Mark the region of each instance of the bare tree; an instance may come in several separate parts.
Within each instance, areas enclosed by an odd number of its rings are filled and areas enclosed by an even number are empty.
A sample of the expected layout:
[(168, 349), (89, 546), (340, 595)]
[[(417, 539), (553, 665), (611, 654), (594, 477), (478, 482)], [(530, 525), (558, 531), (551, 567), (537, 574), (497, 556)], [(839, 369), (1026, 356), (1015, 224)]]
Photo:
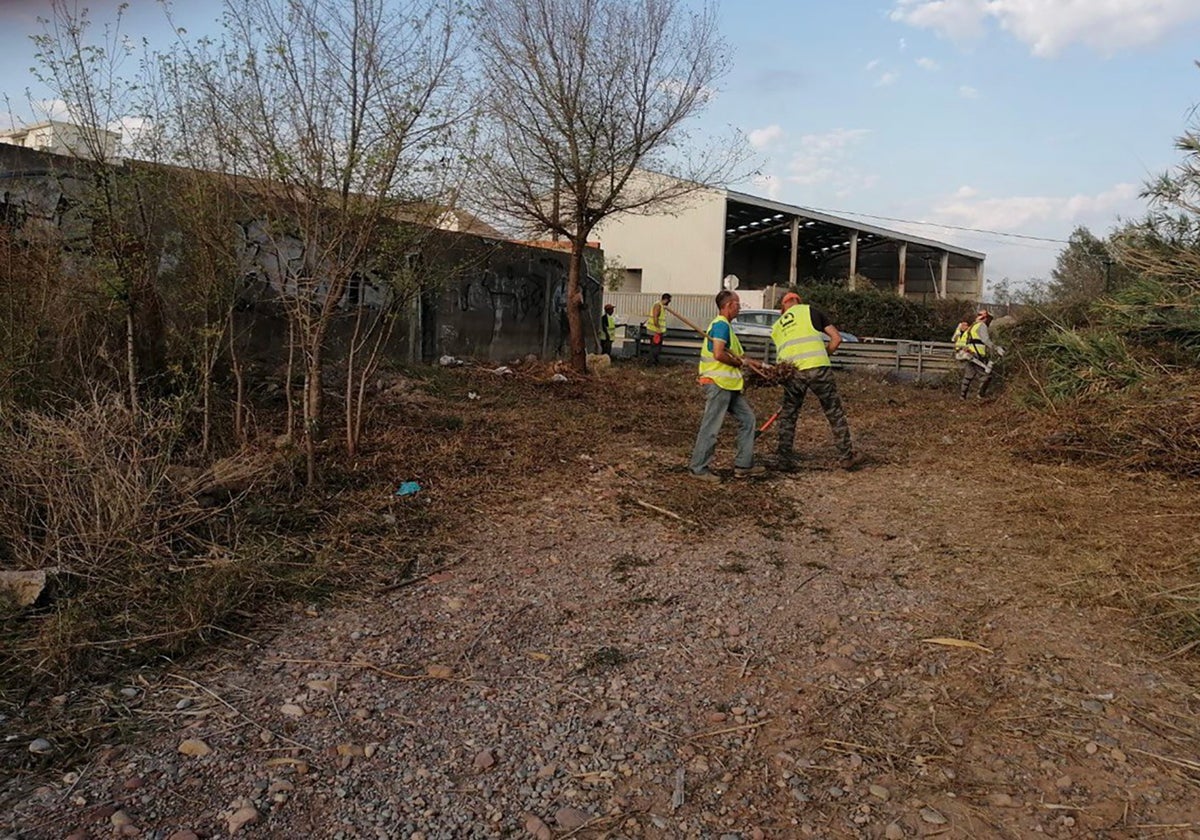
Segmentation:
[(272, 281), (285, 308), (302, 359), (304, 378), (301, 411), (309, 481), (316, 479), (315, 445), (321, 433), (324, 354), (331, 324), (344, 310), (346, 292), (354, 277), (369, 271), (373, 246), (383, 226), (398, 222), (429, 224), (440, 213), (449, 167), (444, 156), (447, 140), (464, 115), (463, 85), (459, 71), (458, 3), (447, 0), (225, 0), (223, 40), (183, 45), (185, 64), (179, 76), (190, 84), (191, 111), (207, 120), (203, 135), (218, 167), (239, 180), (238, 185), (275, 269)]
[[(119, 4), (113, 19), (103, 27), (100, 38), (95, 38), (87, 9), (69, 0), (50, 0), (48, 18), (39, 18), (43, 32), (32, 37), (37, 51), (33, 75), (53, 93), (74, 125), (56, 126), (69, 152), (79, 159), (75, 169), (86, 176), (86, 188), (77, 198), (85, 206), (81, 215), (90, 223), (84, 268), (95, 277), (104, 294), (120, 304), (124, 313), (125, 377), (130, 406), (137, 412), (140, 402), (139, 344), (143, 345), (143, 356), (155, 358), (161, 338), (161, 311), (155, 283), (159, 243), (155, 195), (160, 184), (148, 171), (123, 171), (118, 130), (126, 117), (135, 114), (138, 84), (123, 73), (135, 47), (120, 31), (126, 4)], [(46, 117), (62, 117), (51, 110)]]
[(535, 230), (565, 237), (571, 244), (567, 293), (571, 362), (577, 371), (586, 369), (585, 338), (581, 314), (584, 253), (589, 236), (599, 221), (615, 213), (646, 211), (670, 203), (702, 187), (727, 182), (745, 160), (741, 140), (692, 145), (686, 125), (705, 108), (729, 63), (711, 5), (692, 13), (676, 0), (480, 0), (476, 39), (479, 63), (486, 79), (486, 118), (480, 180), (493, 211)]

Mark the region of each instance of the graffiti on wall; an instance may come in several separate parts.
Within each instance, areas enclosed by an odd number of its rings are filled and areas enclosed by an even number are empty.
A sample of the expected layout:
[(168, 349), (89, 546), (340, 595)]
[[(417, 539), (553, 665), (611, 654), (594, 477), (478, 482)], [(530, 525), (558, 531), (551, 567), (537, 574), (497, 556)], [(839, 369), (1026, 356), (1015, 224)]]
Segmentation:
[[(421, 333), (422, 346), (430, 342), (444, 352), (500, 354), (537, 352), (562, 345), (567, 329), (567, 253), (527, 244), (489, 240), (468, 234), (435, 231), (433, 280), (416, 259), (391, 272), (368, 269), (350, 276), (336, 304), (347, 311), (360, 307), (383, 309), (402, 297), (407, 300), (412, 286), (423, 284), (419, 307), (403, 307), (402, 318)], [(89, 194), (92, 182), (56, 156), (22, 150), (18, 156), (0, 154), (7, 168), (0, 172), (0, 224), (30, 233), (43, 229), (61, 237), (66, 250), (89, 251), (92, 234)], [(230, 224), (238, 310), (255, 310), (259, 304), (289, 297), (304, 297), (321, 306), (333, 286), (318, 251), (282, 225), (263, 218), (243, 219)], [(187, 263), (188, 236), (179, 230), (164, 230), (154, 244), (160, 278), (174, 277)], [(585, 279), (583, 291), (589, 321), (598, 311), (601, 284), (590, 276)]]

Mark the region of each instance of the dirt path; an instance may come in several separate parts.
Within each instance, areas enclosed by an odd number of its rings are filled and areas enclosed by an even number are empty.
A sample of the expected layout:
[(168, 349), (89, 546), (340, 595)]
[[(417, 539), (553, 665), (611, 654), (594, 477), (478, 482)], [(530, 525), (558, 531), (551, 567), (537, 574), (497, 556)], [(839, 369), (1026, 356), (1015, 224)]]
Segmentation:
[[(506, 504), (459, 499), (454, 564), (414, 585), (383, 594), (346, 597), (327, 610), (297, 607), (278, 630), (258, 642), (137, 687), (136, 714), (159, 718), (159, 733), (102, 751), (75, 777), (44, 786), (24, 801), (5, 826), (17, 837), (200, 837), (237, 836), (381, 838), (564, 837), (730, 838), (853, 837), (1200, 837), (1200, 697), (1194, 665), (1134, 610), (1149, 581), (1196, 567), (1195, 485), (1028, 461), (1010, 453), (1020, 439), (1001, 405), (957, 407), (945, 393), (853, 376), (842, 382), (853, 428), (870, 461), (857, 473), (836, 471), (823, 422), (809, 405), (797, 439), (812, 468), (791, 476), (711, 487), (687, 480), (681, 467), (699, 411), (696, 395), (656, 375), (632, 371), (615, 385), (634, 402), (667, 387), (673, 405), (594, 420), (602, 429), (547, 452), (538, 476), (497, 473)], [(178, 751), (184, 740), (201, 741), (211, 754), (191, 757)]]

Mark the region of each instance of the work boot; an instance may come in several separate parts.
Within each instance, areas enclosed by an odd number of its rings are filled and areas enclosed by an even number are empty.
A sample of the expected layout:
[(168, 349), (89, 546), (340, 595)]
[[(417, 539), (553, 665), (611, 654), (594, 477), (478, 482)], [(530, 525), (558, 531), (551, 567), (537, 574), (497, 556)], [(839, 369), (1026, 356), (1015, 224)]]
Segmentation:
[(721, 483), (721, 479), (718, 475), (707, 470), (697, 473), (689, 470), (689, 475), (698, 480), (710, 483), (717, 484)]
[(798, 459), (792, 454), (778, 454), (775, 459), (775, 469), (782, 472), (789, 473), (797, 472), (801, 469), (801, 465)]
[(857, 452), (853, 452), (850, 457), (841, 459), (838, 464), (840, 468), (847, 471), (853, 471), (859, 467), (863, 461), (863, 456)]
[(767, 468), (761, 465), (745, 468), (735, 468), (734, 473), (734, 478), (746, 478), (762, 476), (767, 473)]

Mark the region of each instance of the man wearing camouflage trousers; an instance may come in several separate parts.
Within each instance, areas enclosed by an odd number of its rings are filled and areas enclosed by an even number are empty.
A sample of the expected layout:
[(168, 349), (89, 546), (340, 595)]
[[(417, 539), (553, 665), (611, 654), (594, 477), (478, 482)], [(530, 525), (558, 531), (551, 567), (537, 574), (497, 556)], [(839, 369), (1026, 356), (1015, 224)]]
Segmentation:
[[(797, 370), (785, 386), (783, 402), (778, 423), (777, 461), (780, 470), (795, 469), (794, 438), (798, 415), (807, 391), (812, 390), (819, 400), (834, 437), (841, 467), (849, 471), (859, 465), (861, 459), (852, 449), (849, 425), (832, 374), (829, 356), (836, 352), (842, 341), (840, 333), (822, 312), (802, 303), (798, 294), (789, 291), (781, 301), (782, 314), (771, 331), (779, 363), (791, 363)], [(828, 349), (825, 345), (825, 336), (829, 338)]]
[(972, 383), (976, 378), (980, 379), (978, 393), (979, 400), (985, 399), (991, 379), (995, 357), (1004, 355), (1005, 350), (992, 341), (989, 332), (992, 316), (987, 309), (981, 309), (977, 314), (975, 322), (968, 330), (957, 337), (955, 358), (962, 362), (963, 373), (960, 386), (960, 399), (967, 400)]

